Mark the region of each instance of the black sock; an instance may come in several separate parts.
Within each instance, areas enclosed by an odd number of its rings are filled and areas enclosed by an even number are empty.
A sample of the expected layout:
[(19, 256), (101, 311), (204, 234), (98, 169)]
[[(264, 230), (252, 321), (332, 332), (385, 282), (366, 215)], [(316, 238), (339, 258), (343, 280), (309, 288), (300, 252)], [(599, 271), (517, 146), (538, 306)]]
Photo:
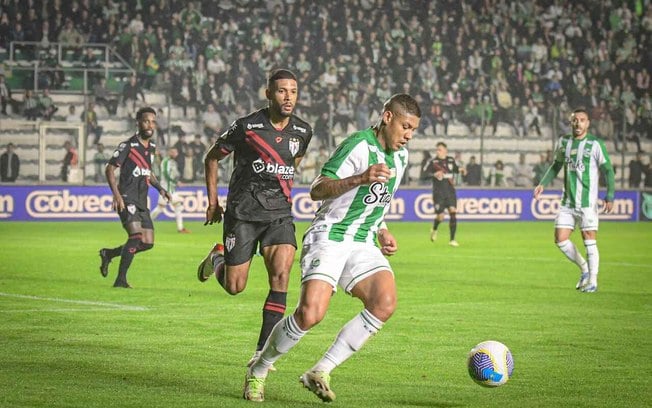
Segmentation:
[(262, 350), (262, 349), (274, 326), (283, 318), (286, 308), (286, 303), (287, 293), (270, 290), (269, 292), (263, 308), (263, 320), (256, 350)]
[(119, 284), (123, 285), (127, 283), (126, 276), (131, 263), (138, 248), (141, 243), (141, 234), (130, 235), (126, 243), (122, 246), (121, 257), (119, 266), (118, 275), (114, 284), (114, 285)]
[(105, 253), (109, 256), (110, 259), (120, 256), (123, 246), (121, 246), (111, 249), (107, 249)]
[(456, 217), (456, 213), (451, 213), (449, 214), (450, 218), (449, 222), (450, 234), (450, 239), (451, 241), (455, 239), (456, 230), (457, 222)]
[(435, 231), (439, 228), (438, 227), (441, 222), (437, 217), (436, 217), (433, 224), (433, 228)]
[(136, 253), (138, 253), (146, 251), (153, 248), (154, 244), (140, 242), (137, 248)]

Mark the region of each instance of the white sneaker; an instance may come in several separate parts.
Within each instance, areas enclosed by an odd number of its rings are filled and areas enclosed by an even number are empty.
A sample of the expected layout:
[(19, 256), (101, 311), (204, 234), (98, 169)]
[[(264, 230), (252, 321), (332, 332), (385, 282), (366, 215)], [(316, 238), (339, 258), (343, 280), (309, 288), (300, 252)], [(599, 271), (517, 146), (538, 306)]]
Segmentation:
[(431, 230), (430, 238), (431, 242), (433, 242), (437, 239), (438, 231), (434, 229)]
[(581, 291), (585, 293), (592, 293), (597, 292), (598, 288), (597, 289), (597, 284), (589, 284), (581, 288)]
[(582, 272), (580, 278), (576, 285), (576, 289), (579, 290), (583, 289), (589, 282), (589, 273), (587, 272)]
[(459, 246), (459, 243), (457, 241), (453, 240), (452, 239), (449, 243), (450, 246), (457, 247)]
[[(257, 361), (261, 354), (261, 350), (257, 350), (249, 361), (248, 360), (247, 367), (250, 367)], [(268, 371), (277, 371), (277, 370), (273, 364), (269, 367)]]

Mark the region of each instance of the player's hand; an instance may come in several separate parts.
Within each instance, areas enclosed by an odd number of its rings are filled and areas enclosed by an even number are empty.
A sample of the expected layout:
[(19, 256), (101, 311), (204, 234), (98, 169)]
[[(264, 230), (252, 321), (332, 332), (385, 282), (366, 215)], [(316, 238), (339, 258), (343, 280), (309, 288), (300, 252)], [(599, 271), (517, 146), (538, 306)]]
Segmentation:
[(214, 205), (208, 205), (206, 212), (206, 220), (204, 225), (210, 225), (221, 222), (223, 217), (224, 212), (222, 207), (218, 204)]
[(124, 211), (125, 207), (124, 201), (122, 197), (123, 196), (114, 197), (116, 196), (114, 196), (112, 204), (112, 209), (118, 211), (116, 212), (120, 212)]
[(538, 200), (540, 195), (542, 194), (544, 190), (543, 186), (539, 184), (539, 185), (536, 186), (533, 193), (535, 199)]
[(166, 202), (171, 202), (173, 198), (172, 197), (171, 193), (170, 193), (166, 190), (162, 190), (161, 195), (168, 201)]
[(388, 182), (391, 176), (391, 172), (389, 168), (386, 164), (382, 163), (378, 163), (369, 167), (363, 174), (364, 184), (370, 184), (375, 182), (379, 182), (383, 183)]
[(388, 231), (388, 230), (384, 229), (379, 231), (377, 238), (380, 245), (381, 252), (386, 256), (391, 256), (395, 254), (398, 249), (397, 242), (394, 236)]
[(611, 213), (613, 209), (613, 201), (606, 201), (605, 199), (604, 203), (604, 207), (603, 208), (605, 213)]
[(440, 170), (436, 172), (435, 171), (434, 176), (435, 178), (440, 181), (443, 180), (444, 174), (444, 172)]

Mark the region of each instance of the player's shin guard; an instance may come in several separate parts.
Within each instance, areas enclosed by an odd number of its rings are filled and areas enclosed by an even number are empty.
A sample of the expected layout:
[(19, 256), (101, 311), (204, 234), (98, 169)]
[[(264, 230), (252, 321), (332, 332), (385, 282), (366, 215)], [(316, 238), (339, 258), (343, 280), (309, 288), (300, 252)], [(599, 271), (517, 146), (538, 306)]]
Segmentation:
[(453, 212), (449, 214), (450, 218), (449, 222), (450, 236), (450, 240), (453, 241), (455, 240), (456, 229), (457, 225), (456, 213)]
[(135, 254), (138, 250), (138, 248), (141, 243), (142, 234), (134, 234), (130, 235), (126, 243), (122, 246), (120, 264), (119, 263), (118, 275), (114, 284), (114, 286), (126, 287), (128, 286), (126, 276)]
[(569, 260), (577, 265), (583, 273), (588, 271), (588, 266), (586, 261), (581, 255), (577, 249), (573, 242), (568, 239), (557, 243), (558, 248), (562, 251)]
[(283, 355), (290, 351), (301, 339), (307, 332), (302, 330), (296, 322), (294, 315), (290, 315), (278, 322), (274, 327), (257, 361), (250, 368), (252, 376), (262, 378), (266, 377), (270, 366), (275, 362)]
[(584, 240), (584, 244), (586, 248), (589, 276), (589, 285), (597, 285), (597, 277), (599, 270), (599, 253), (596, 240)]
[(375, 334), (382, 328), (384, 323), (365, 309), (359, 314), (346, 324), (338, 334), (335, 341), (324, 355), (321, 360), (316, 363), (312, 370), (329, 373), (336, 367), (343, 363), (363, 346), (369, 338)]
[(287, 293), (270, 290), (265, 302), (262, 313), (262, 324), (256, 350), (261, 350), (275, 325), (283, 318), (286, 308)]

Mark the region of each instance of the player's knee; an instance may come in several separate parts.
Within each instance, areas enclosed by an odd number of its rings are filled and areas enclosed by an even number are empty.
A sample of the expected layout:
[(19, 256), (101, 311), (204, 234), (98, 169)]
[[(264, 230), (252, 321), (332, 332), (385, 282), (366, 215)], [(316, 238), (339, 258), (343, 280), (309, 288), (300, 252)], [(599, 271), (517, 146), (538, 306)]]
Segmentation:
[(393, 314), (396, 309), (397, 301), (395, 293), (386, 293), (377, 297), (374, 301), (372, 305), (368, 309), (372, 314), (380, 320), (384, 322), (388, 320)]
[(236, 295), (244, 291), (246, 287), (246, 279), (241, 278), (227, 272), (225, 278), (223, 287), (226, 292), (231, 295)]
[(322, 321), (325, 315), (326, 310), (316, 306), (306, 305), (299, 305), (295, 312), (295, 318), (298, 324), (302, 330), (306, 331), (313, 327)]

